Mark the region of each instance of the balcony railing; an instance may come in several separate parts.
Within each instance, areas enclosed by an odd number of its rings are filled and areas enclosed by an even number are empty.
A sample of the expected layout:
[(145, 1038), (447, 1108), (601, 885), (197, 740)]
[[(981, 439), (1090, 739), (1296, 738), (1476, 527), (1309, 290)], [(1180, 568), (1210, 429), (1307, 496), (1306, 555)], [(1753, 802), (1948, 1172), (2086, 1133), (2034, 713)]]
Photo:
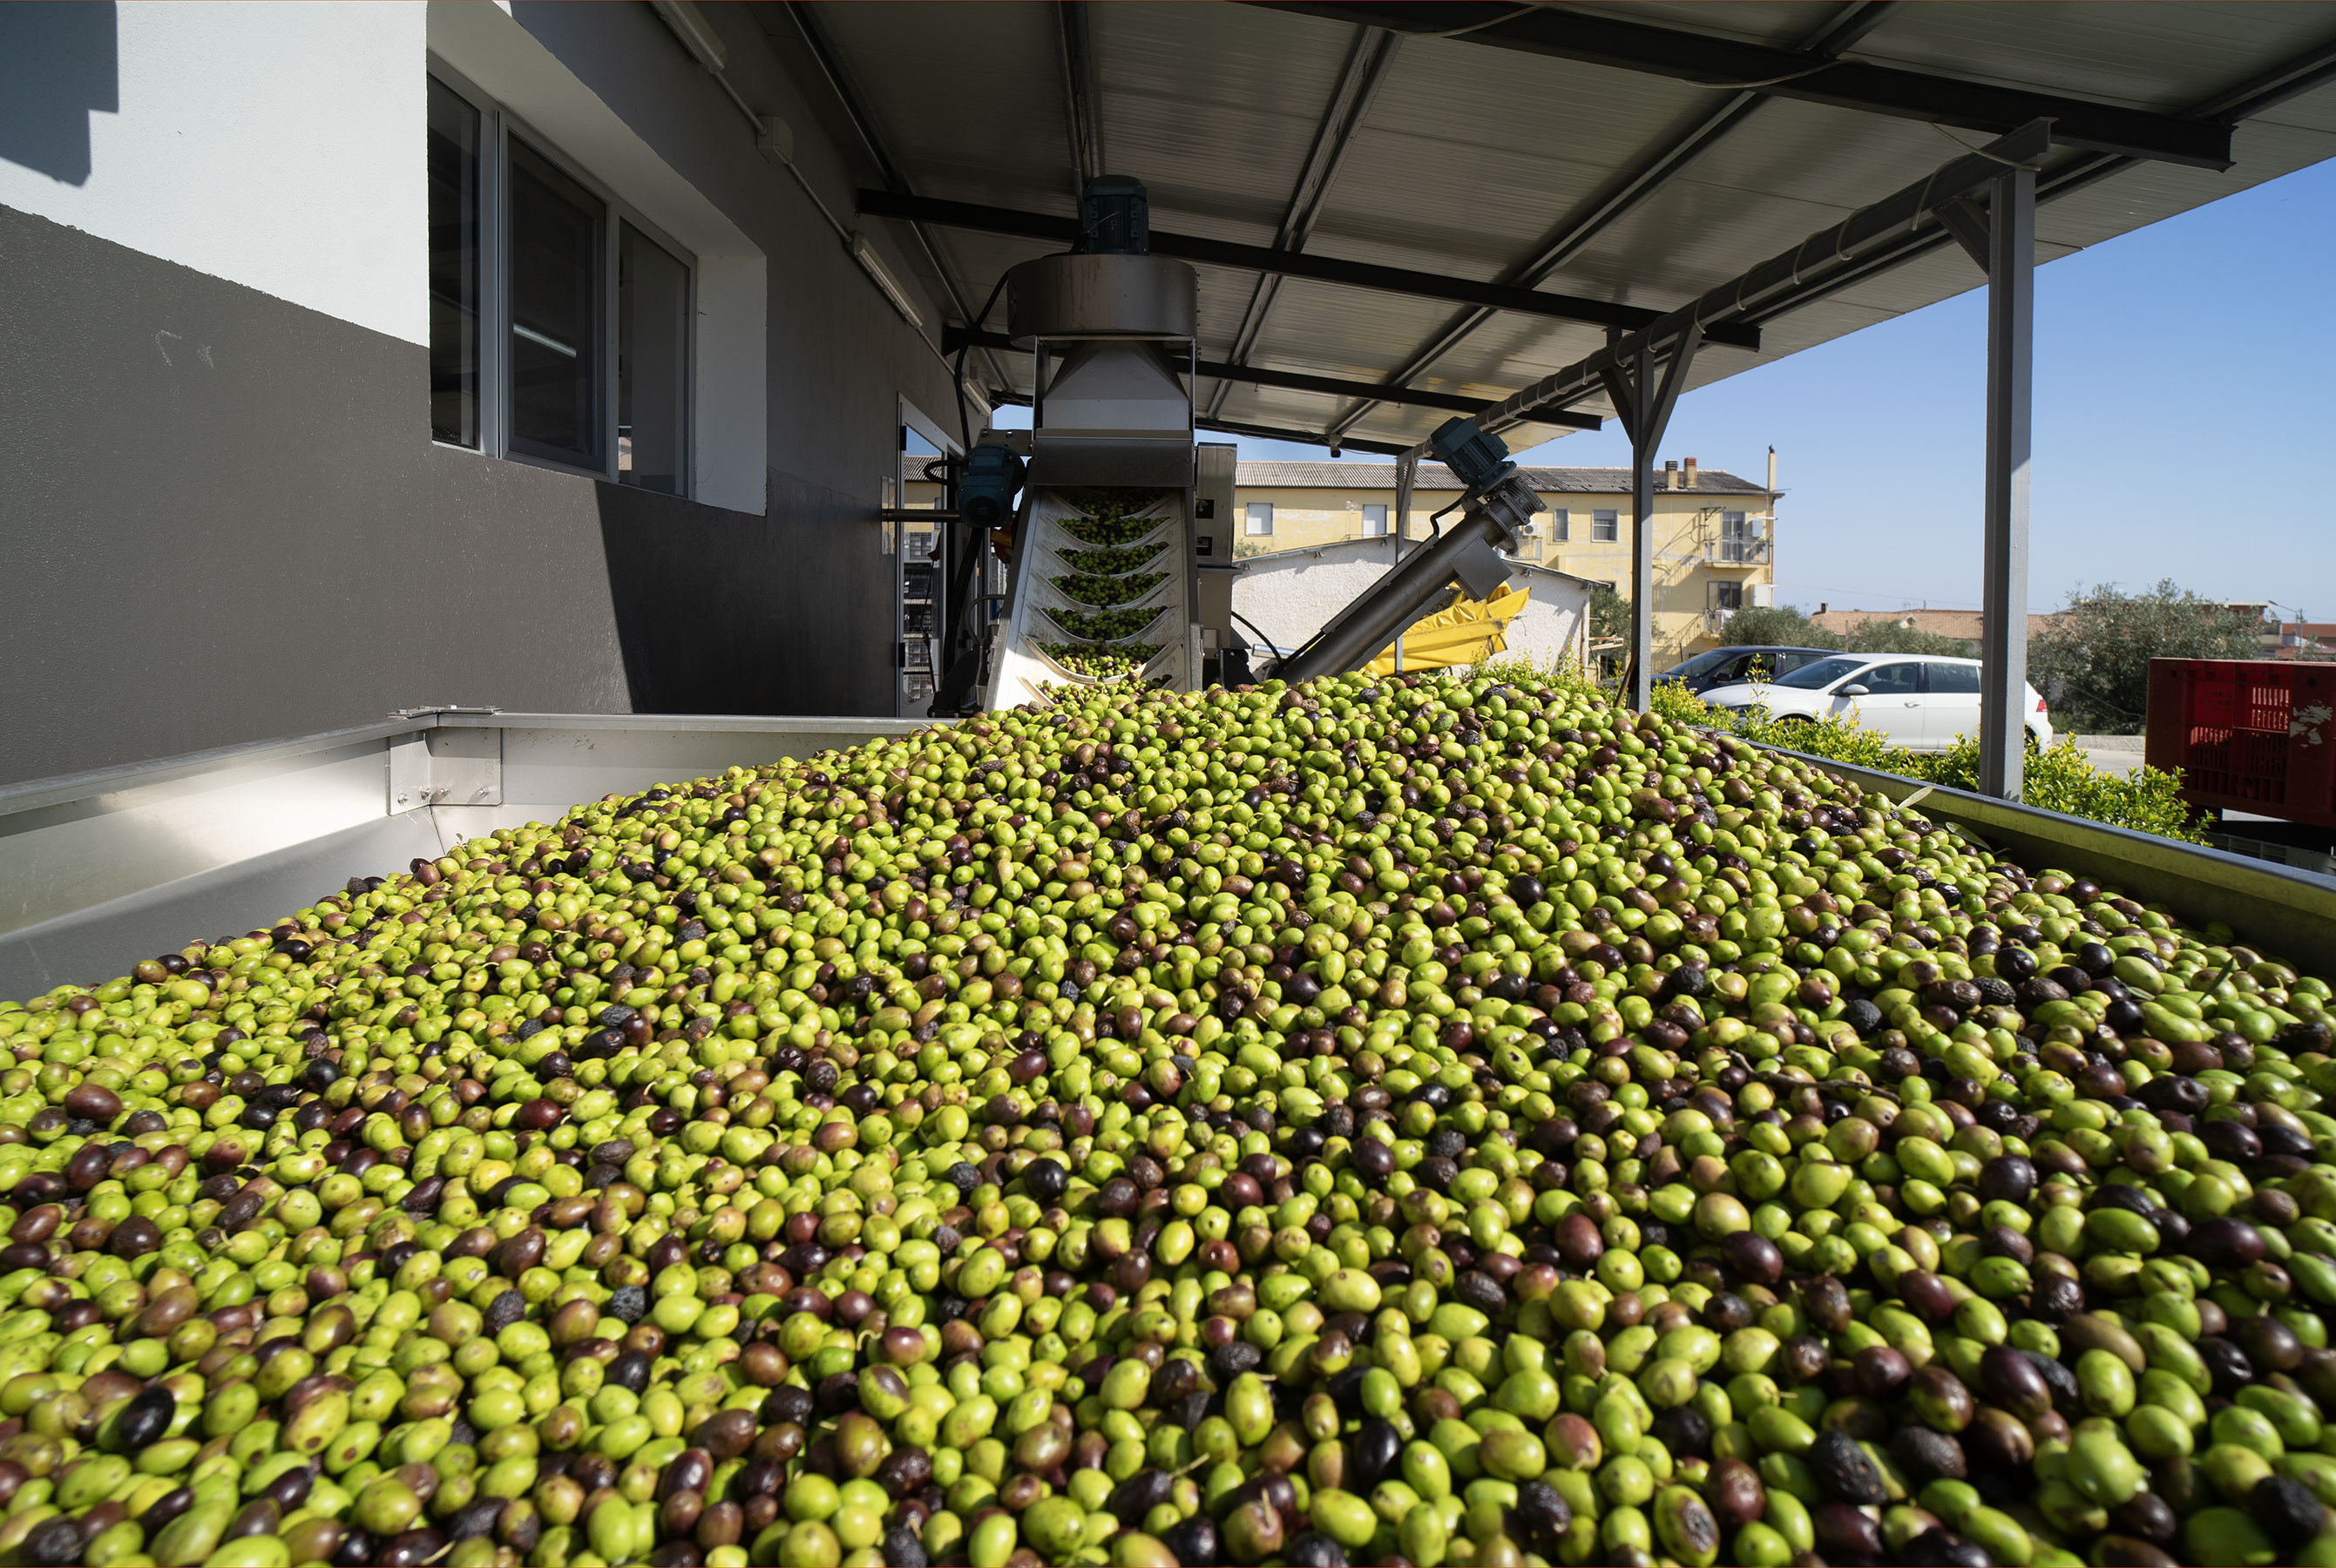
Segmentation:
[(1772, 541), (1765, 537), (1757, 538), (1718, 538), (1705, 541), (1702, 557), (1708, 564), (1727, 566), (1757, 566), (1769, 564), (1772, 558)]

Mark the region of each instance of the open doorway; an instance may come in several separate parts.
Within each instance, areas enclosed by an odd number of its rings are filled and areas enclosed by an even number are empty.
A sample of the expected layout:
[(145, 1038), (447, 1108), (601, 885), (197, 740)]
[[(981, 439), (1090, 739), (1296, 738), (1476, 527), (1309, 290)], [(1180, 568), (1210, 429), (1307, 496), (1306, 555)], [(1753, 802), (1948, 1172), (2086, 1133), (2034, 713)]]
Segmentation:
[(948, 516), (949, 493), (946, 461), (959, 447), (934, 422), (903, 401), (897, 444), (898, 467), (887, 488), (897, 499), (890, 523), (896, 586), (896, 717), (926, 717), (946, 663), (954, 528)]

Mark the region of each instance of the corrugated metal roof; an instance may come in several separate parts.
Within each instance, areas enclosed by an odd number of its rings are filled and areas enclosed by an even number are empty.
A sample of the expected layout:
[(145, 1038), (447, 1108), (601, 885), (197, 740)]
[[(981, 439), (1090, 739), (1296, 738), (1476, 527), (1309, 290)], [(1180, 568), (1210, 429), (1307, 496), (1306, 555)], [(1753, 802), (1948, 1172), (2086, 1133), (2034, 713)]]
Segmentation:
[[(1934, 169), (1985, 136), (1847, 108), (1769, 96), (1625, 214), (1582, 237), (1583, 222), (1636, 169), (1732, 101), (1729, 90), (1487, 45), (1468, 37), (1403, 37), (1321, 206), (1306, 249), (1328, 256), (1499, 282), (1569, 235), (1578, 239), (1538, 286), (1656, 310), (1669, 310)], [(1361, 29), (1351, 22), (1240, 5), (1123, 0), (1086, 9), (1106, 161), (1148, 184), (1155, 229), (1270, 246)], [(1062, 216), (1076, 206), (1060, 11), (1046, 0), (845, 5), (806, 5), (905, 180), (920, 195)], [(2265, 0), (2110, 0), (2016, 5), (1941, 0), (1870, 13), (1844, 59), (2172, 114), (2214, 99), (2336, 40), (2336, 8)], [(1410, 368), (1415, 386), (1493, 401), (1599, 348), (1601, 328), (1499, 314), (1415, 365), (1466, 311), (1444, 303), (1285, 278), (1250, 357), (1257, 365), (1376, 383)], [(2336, 154), (2336, 86), (2323, 82), (2240, 124), (2231, 170), (2136, 162), (2039, 207), (2039, 257), (2049, 260)], [(1697, 358), (1690, 388), (1981, 286), (1980, 271), (1948, 247), (1768, 320), (1760, 353), (1714, 347)], [(1845, 11), (1823, 0), (1676, 0), (1657, 5), (1590, 0), (1544, 9), (1631, 21), (1780, 49), (1800, 49)], [(1333, 428), (1351, 405), (1335, 396), (1234, 384), (1222, 417), (1315, 432)], [(1201, 271), (1202, 357), (1227, 357), (1256, 285), (1254, 273), (1206, 265)], [(1053, 247), (969, 231), (937, 230), (968, 297), (984, 297), (1005, 267)], [(1373, 406), (1351, 435), (1410, 444), (1446, 417), (1433, 410)], [(765, 29), (790, 37), (795, 22), (774, 0), (757, 0)], [(2056, 148), (2042, 182), (2086, 154)], [(997, 356), (1026, 382), (1027, 356)]]
[[(1280, 461), (1244, 461), (1236, 464), (1236, 488), (1264, 489), (1337, 489), (1393, 491), (1397, 483), (1395, 463)], [(1630, 469), (1522, 466), (1517, 472), (1536, 493), (1630, 494), (1633, 484)], [(1659, 496), (1736, 495), (1766, 496), (1765, 488), (1722, 470), (1701, 469), (1693, 486), (1669, 489), (1657, 487)], [(1424, 461), (1418, 467), (1414, 489), (1421, 491), (1458, 491), (1463, 488), (1445, 465)]]

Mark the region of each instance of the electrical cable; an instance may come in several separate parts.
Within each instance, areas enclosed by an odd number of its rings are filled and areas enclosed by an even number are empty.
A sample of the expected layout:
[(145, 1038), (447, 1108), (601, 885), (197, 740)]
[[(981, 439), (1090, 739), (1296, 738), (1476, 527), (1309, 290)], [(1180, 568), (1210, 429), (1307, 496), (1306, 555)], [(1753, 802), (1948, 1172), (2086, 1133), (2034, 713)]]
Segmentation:
[(1455, 510), (1464, 508), (1469, 498), (1465, 492), (1460, 498), (1431, 514), (1429, 520), (1431, 530), (1428, 539), (1423, 542), (1423, 547), (1433, 544), (1441, 538), (1440, 518)]
[(1277, 646), (1262, 630), (1237, 611), (1230, 611), (1231, 617), (1260, 639), (1260, 645), (1274, 656), (1277, 668), (1281, 661), (1281, 655)]

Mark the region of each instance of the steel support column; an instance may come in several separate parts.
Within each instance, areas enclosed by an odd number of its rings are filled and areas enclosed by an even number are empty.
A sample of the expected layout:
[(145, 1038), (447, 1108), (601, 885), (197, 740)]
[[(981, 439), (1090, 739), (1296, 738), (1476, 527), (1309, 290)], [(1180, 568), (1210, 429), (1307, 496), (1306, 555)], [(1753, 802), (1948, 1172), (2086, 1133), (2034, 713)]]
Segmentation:
[(2018, 802), (2023, 789), (2026, 702), (2028, 564), (2036, 174), (2030, 168), (2012, 168), (1993, 181), (1988, 210), (1989, 320), (1985, 442), (1984, 561), (1981, 740), (1978, 793)]
[[(1394, 508), (1390, 528), (1392, 566), (1399, 566), (1403, 559), (1406, 533), (1419, 460), (1416, 454), (1407, 452), (1397, 460)], [(1399, 675), (1403, 670), (1403, 634), (1398, 630), (1393, 644), (1393, 670)]]
[[(1627, 701), (1634, 712), (1647, 712), (1651, 702), (1654, 528), (1653, 472), (1660, 431), (1634, 436), (1632, 455), (1633, 498), (1629, 663), (1630, 677)], [(1650, 354), (1641, 355), (1636, 376), (1640, 389), (1652, 386), (1654, 364)], [(1641, 430), (1645, 430), (1647, 406), (1640, 403)]]
[(1626, 699), (1633, 711), (1645, 712), (1651, 701), (1654, 528), (1653, 469), (1660, 446), (1693, 358), (1702, 341), (1701, 330), (1692, 323), (1675, 343), (1667, 363), (1658, 359), (1651, 340), (1641, 337), (1634, 362), (1626, 368), (1615, 365), (1601, 372), (1615, 410), (1632, 442), (1633, 498), (1630, 645), (1625, 658), (1631, 676)]

